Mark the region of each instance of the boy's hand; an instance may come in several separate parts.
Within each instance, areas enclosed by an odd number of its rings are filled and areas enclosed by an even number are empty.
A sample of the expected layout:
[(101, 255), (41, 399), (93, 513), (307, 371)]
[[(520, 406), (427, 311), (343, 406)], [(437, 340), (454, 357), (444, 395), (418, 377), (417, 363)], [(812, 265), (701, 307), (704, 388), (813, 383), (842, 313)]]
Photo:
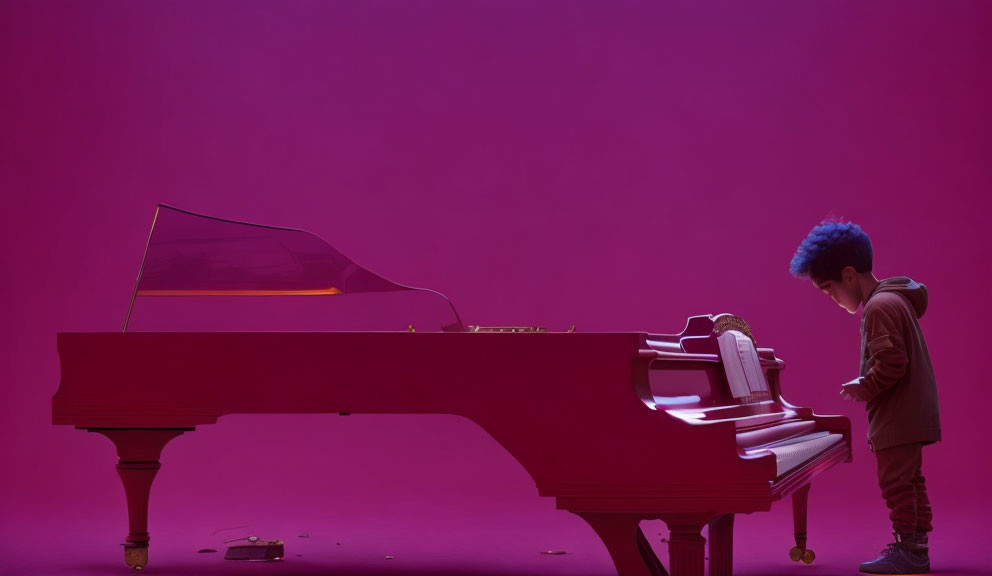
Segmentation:
[(859, 402), (867, 400), (864, 389), (861, 387), (860, 377), (842, 385), (840, 393), (842, 397), (850, 400)]

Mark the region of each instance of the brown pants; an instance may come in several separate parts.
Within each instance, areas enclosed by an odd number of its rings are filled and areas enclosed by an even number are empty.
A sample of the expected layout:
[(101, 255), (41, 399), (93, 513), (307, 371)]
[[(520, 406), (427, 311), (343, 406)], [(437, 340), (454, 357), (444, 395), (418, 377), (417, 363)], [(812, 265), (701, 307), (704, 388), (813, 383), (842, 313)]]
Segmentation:
[(890, 519), (893, 524), (894, 532), (904, 536), (918, 532), (929, 533), (932, 529), (932, 511), (921, 469), (922, 465), (922, 443), (900, 445), (875, 451), (878, 465), (878, 482), (890, 513)]

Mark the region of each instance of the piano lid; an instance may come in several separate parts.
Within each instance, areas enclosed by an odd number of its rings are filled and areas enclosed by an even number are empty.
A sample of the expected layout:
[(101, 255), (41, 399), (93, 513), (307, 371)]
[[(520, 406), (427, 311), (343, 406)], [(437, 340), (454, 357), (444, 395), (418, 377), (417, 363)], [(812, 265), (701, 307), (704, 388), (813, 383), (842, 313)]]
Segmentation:
[[(167, 296), (298, 296), (321, 297), (373, 292), (414, 291), (431, 292), (448, 299), (436, 291), (399, 284), (382, 277), (359, 265), (314, 234), (301, 230), (240, 222), (201, 215), (159, 203), (154, 219), (124, 326), (126, 332), (137, 298)], [(455, 323), (442, 326), (446, 330), (463, 330), (460, 318), (449, 300)]]

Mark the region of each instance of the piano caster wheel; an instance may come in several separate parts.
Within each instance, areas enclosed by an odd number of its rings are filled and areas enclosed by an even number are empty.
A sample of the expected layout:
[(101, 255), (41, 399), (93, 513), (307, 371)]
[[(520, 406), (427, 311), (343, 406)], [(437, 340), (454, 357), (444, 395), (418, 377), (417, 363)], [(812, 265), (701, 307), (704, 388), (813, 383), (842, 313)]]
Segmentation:
[(125, 547), (124, 553), (127, 566), (137, 571), (142, 571), (148, 561), (148, 551), (147, 547)]
[(812, 563), (815, 559), (815, 552), (810, 549), (802, 549), (798, 547), (793, 547), (789, 553), (790, 559), (794, 562), (801, 562), (808, 565)]

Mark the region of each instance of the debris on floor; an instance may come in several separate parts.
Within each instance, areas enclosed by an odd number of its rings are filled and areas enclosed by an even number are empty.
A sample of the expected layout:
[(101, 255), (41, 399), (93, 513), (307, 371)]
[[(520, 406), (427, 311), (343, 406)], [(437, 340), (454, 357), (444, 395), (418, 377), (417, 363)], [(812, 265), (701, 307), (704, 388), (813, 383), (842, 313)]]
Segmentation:
[(248, 544), (241, 544), (228, 546), (224, 559), (228, 560), (259, 561), (274, 561), (283, 559), (284, 555), (284, 542), (281, 540), (261, 540), (256, 536), (250, 536), (245, 538), (239, 538), (225, 541), (225, 544), (231, 542), (247, 540)]

